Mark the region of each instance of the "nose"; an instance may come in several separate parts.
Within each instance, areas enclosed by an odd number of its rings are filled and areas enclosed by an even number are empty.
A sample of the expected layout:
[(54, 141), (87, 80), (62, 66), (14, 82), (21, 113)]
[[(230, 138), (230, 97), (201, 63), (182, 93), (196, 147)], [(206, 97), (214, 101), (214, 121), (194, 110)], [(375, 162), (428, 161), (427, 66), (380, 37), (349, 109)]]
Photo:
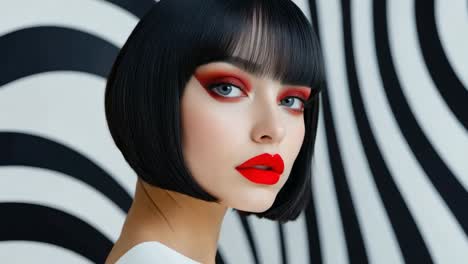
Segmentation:
[(284, 123), (281, 119), (281, 113), (278, 104), (271, 104), (267, 107), (259, 107), (260, 109), (257, 116), (256, 122), (252, 130), (251, 136), (253, 141), (262, 144), (273, 144), (277, 145), (282, 141), (284, 137), (286, 132), (285, 128)]

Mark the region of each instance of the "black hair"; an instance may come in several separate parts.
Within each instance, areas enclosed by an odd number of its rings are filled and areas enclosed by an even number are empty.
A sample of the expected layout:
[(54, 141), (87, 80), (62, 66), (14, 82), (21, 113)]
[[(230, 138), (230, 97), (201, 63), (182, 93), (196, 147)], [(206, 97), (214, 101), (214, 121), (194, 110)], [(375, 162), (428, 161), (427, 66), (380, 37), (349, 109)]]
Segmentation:
[(231, 62), (254, 74), (271, 77), (285, 83), (312, 87), (311, 99), (307, 103), (304, 111), (305, 133), (303, 144), (293, 166), (289, 178), (278, 194), (271, 208), (261, 213), (238, 211), (245, 216), (251, 214), (283, 222), (296, 219), (310, 199), (311, 187), (311, 165), (316, 135), (319, 107), (319, 93), (324, 76), (323, 60), (316, 35), (310, 23), (299, 8), (291, 0), (162, 0), (154, 5), (139, 22), (120, 51), (109, 74), (105, 94), (105, 112), (111, 135), (126, 160), (141, 179), (152, 185), (186, 194), (207, 201), (218, 201), (218, 199), (205, 191), (193, 178), (184, 161), (181, 143), (181, 128), (180, 103), (184, 88), (197, 67), (210, 62), (220, 61)]

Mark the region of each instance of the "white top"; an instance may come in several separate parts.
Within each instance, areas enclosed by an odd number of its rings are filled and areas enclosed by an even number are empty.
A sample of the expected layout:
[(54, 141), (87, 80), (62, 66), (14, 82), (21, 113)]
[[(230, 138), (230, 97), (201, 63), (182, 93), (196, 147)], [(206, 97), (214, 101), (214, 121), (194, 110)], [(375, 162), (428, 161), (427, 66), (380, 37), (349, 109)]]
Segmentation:
[(168, 264), (202, 264), (190, 258), (159, 242), (155, 241), (146, 241), (138, 244), (134, 246), (123, 255), (119, 258), (115, 264), (157, 264), (161, 263)]

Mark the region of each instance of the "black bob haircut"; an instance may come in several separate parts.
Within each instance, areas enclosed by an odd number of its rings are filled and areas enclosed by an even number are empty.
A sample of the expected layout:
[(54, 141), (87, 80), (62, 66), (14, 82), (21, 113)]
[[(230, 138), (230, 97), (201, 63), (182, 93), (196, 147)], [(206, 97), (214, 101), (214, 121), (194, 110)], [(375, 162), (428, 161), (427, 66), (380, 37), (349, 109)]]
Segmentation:
[(207, 192), (194, 180), (184, 161), (181, 143), (181, 130), (180, 101), (187, 83), (197, 67), (210, 62), (222, 61), (232, 63), (253, 74), (270, 77), (288, 84), (308, 86), (312, 88), (311, 99), (307, 101), (304, 112), (305, 132), (304, 140), (289, 177), (270, 209), (260, 213), (237, 211), (243, 215), (255, 214), (259, 217), (284, 222), (296, 219), (309, 202), (311, 190), (311, 165), (316, 135), (319, 107), (319, 94), (324, 78), (323, 60), (318, 41), (312, 26), (299, 8), (289, 0), (162, 0), (154, 5), (139, 22), (120, 51), (109, 74), (105, 94), (105, 111), (109, 129), (115, 143), (139, 178), (152, 185), (182, 193), (206, 201), (219, 201)]

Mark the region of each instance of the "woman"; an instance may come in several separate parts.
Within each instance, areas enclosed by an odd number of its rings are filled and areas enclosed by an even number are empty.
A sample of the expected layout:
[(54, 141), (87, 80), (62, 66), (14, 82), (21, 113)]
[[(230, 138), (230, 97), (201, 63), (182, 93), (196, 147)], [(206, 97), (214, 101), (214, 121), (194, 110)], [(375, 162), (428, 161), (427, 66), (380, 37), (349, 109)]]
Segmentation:
[(296, 219), (307, 204), (310, 193), (311, 161), (315, 139), (319, 106), (318, 94), (323, 76), (323, 64), (318, 42), (312, 27), (298, 7), (289, 0), (164, 0), (154, 5), (138, 24), (121, 50), (109, 75), (105, 97), (106, 117), (112, 137), (128, 163), (138, 175), (134, 200), (120, 235), (105, 263), (215, 263), (220, 228), (227, 209), (232, 208), (241, 213), (283, 222)]

